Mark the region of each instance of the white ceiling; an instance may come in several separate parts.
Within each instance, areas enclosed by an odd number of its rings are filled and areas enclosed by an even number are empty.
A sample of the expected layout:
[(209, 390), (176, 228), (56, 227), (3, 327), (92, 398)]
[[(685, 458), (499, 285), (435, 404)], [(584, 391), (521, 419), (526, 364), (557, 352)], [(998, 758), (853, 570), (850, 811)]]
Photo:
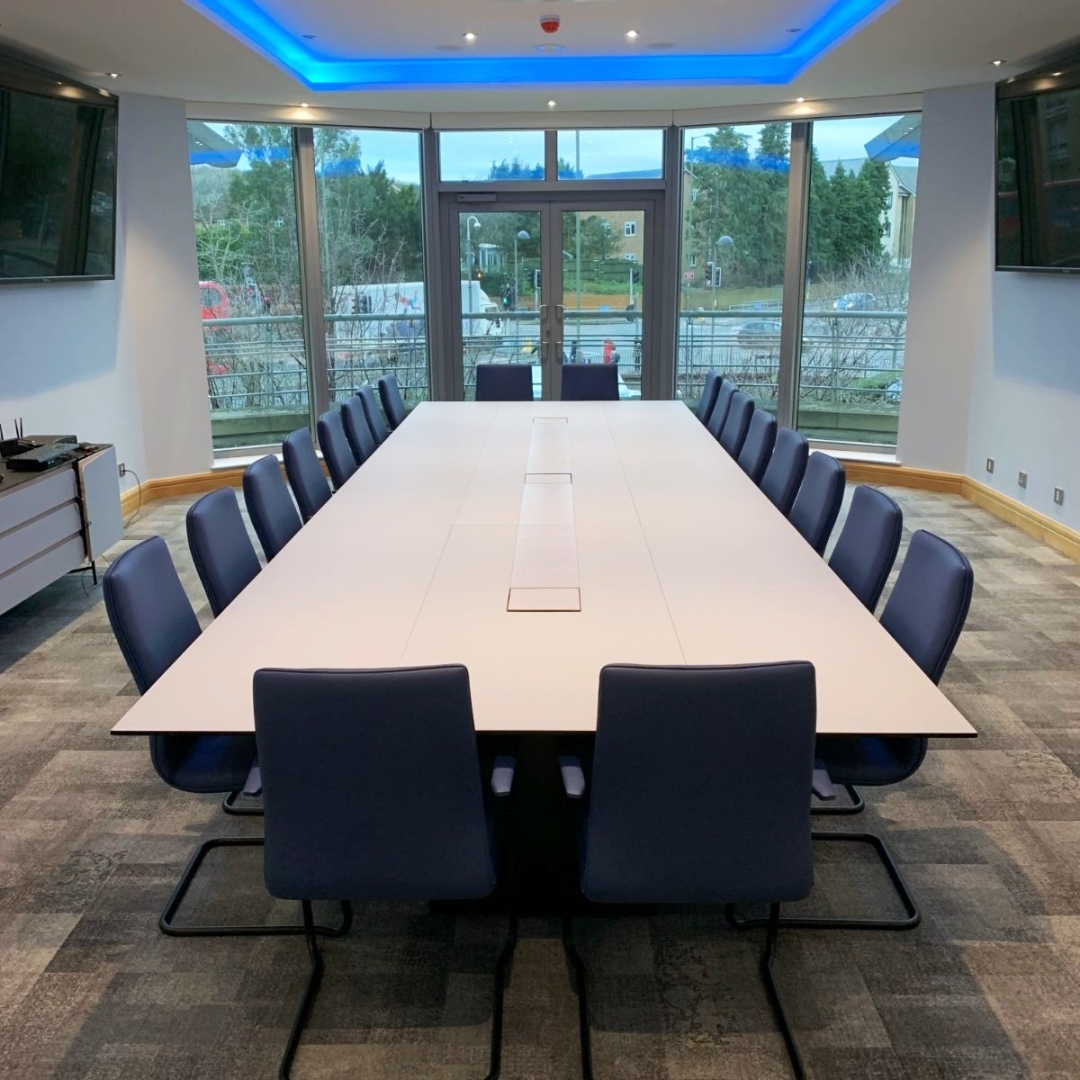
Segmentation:
[[(559, 110), (660, 110), (789, 101), (797, 95), (814, 100), (895, 94), (997, 79), (1078, 34), (1076, 0), (899, 0), (788, 86), (682, 87), (661, 86), (506, 89), (499, 87), (441, 90), (315, 93), (181, 0), (0, 0), (0, 41), (63, 63), (69, 73), (106, 88), (200, 101), (295, 105), (302, 101), (334, 108), (396, 109), (424, 112), (545, 110), (547, 98), (557, 96)], [(771, 48), (779, 24), (823, 10), (823, 0), (675, 0), (663, 5), (643, 0), (582, 3), (571, 0), (460, 0), (456, 5), (420, 0), (357, 4), (357, 0), (264, 0), (297, 33), (317, 33), (313, 46), (355, 56), (458, 55), (439, 51), (439, 45), (462, 44), (461, 33), (472, 28), (480, 37), (473, 48), (504, 56), (531, 49), (540, 38), (538, 16), (556, 10), (564, 21), (558, 40), (569, 46), (588, 32), (589, 49), (617, 55), (630, 48), (620, 35), (633, 24), (643, 45), (668, 40), (680, 52)], [(994, 57), (1010, 62), (1001, 70), (989, 66)], [(108, 71), (121, 72), (120, 80), (104, 78)]]

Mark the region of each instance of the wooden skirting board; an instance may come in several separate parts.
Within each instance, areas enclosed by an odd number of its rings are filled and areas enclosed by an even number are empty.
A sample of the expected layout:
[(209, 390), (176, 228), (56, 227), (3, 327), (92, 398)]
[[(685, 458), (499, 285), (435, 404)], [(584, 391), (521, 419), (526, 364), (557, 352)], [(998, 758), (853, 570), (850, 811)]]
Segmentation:
[[(939, 493), (960, 495), (981, 508), (1010, 523), (1068, 557), (1080, 561), (1080, 533), (963, 474), (860, 461), (844, 461), (847, 480), (852, 483), (904, 487)], [(148, 480), (124, 492), (121, 498), (122, 511), (126, 517), (142, 505), (164, 499), (204, 493), (225, 486), (239, 487), (242, 482), (243, 466), (180, 476)]]

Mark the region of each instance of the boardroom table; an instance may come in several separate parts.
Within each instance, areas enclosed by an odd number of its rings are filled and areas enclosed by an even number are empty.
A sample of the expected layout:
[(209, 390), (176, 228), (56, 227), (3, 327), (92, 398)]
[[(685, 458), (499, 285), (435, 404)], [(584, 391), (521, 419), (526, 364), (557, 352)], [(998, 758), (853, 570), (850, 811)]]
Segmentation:
[(817, 670), (817, 735), (972, 737), (976, 732), (750, 480), (684, 404), (676, 402), (423, 403), (113, 728), (115, 735), (253, 732), (252, 674), (261, 667), (366, 668), (461, 663), (469, 670), (475, 723), (484, 760), (509, 751), (519, 757), (511, 824), (517, 886), (524, 897), (560, 895), (574, 878), (572, 811), (560, 799), (556, 760), (561, 752), (589, 756), (596, 723), (599, 671), (608, 663), (695, 665), (809, 660)]

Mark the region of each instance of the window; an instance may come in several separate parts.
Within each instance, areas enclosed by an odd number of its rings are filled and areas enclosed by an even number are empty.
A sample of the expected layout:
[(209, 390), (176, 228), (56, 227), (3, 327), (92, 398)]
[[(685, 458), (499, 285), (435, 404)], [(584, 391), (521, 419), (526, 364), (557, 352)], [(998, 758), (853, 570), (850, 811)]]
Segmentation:
[(628, 237), (632, 237), (636, 236), (637, 226), (636, 222), (632, 221), (625, 221), (623, 228), (624, 236)]
[(631, 262), (635, 262), (637, 258), (636, 254), (631, 252), (622, 254), (624, 261)]
[[(918, 166), (918, 159), (870, 160), (865, 147), (903, 118), (875, 117), (818, 121), (813, 124), (805, 303), (797, 404), (797, 427), (808, 437), (825, 440), (895, 445), (903, 380), (910, 260)], [(907, 197), (891, 199), (894, 190), (912, 192)]]
[(612, 130), (565, 130), (557, 132), (558, 179), (563, 180), (639, 180), (660, 179), (663, 175), (663, 131), (657, 129)]
[(442, 181), (468, 182), (489, 181), (543, 181), (545, 174), (545, 133), (541, 130), (523, 131), (452, 131), (439, 133), (440, 177)]
[(420, 180), (420, 142), (417, 133), (324, 127), (314, 129), (315, 174), (326, 334), (326, 359), (330, 401), (344, 400), (364, 382), (374, 385), (385, 374), (394, 373), (408, 404), (428, 397), (428, 374)]
[(309, 422), (309, 372), (303, 332), (291, 128), (279, 125), (211, 124), (189, 123), (189, 143), (193, 148), (191, 170), (205, 356), (213, 446), (218, 449), (279, 443), (286, 433)]
[(696, 407), (707, 371), (724, 371), (765, 408), (775, 411), (777, 402), (790, 166), (790, 124), (773, 123), (688, 130), (684, 133), (682, 190), (683, 196), (682, 267), (680, 287), (678, 354), (676, 360), (676, 396)]

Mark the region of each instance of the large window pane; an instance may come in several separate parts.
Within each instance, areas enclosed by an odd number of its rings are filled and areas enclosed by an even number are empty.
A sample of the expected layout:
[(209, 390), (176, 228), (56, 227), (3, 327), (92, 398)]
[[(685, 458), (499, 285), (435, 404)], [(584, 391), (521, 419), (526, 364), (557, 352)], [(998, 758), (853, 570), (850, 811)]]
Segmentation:
[(315, 161), (330, 400), (343, 400), (364, 382), (374, 385), (383, 374), (395, 373), (407, 403), (412, 404), (428, 397), (428, 375), (420, 181), (420, 137), (415, 133), (319, 127), (314, 130)]
[(214, 449), (276, 444), (291, 430), (309, 423), (308, 370), (303, 333), (291, 128), (278, 125), (192, 123), (188, 124), (201, 308)]
[(707, 371), (723, 372), (768, 410), (776, 411), (790, 160), (790, 126), (786, 122), (689, 130), (684, 133), (682, 190), (683, 220), (676, 396), (696, 407)]
[(663, 131), (653, 130), (563, 130), (557, 133), (558, 179), (619, 180), (660, 179), (663, 175)]
[(895, 445), (903, 379), (911, 247), (917, 189), (918, 158), (893, 155), (917, 153), (918, 140), (911, 138), (918, 116), (833, 119), (814, 123), (809, 210), (807, 280), (798, 400), (798, 428), (813, 439)]
[(460, 131), (442, 132), (439, 136), (440, 178), (444, 181), (535, 181), (544, 179), (545, 168), (544, 132), (539, 130), (521, 131)]

